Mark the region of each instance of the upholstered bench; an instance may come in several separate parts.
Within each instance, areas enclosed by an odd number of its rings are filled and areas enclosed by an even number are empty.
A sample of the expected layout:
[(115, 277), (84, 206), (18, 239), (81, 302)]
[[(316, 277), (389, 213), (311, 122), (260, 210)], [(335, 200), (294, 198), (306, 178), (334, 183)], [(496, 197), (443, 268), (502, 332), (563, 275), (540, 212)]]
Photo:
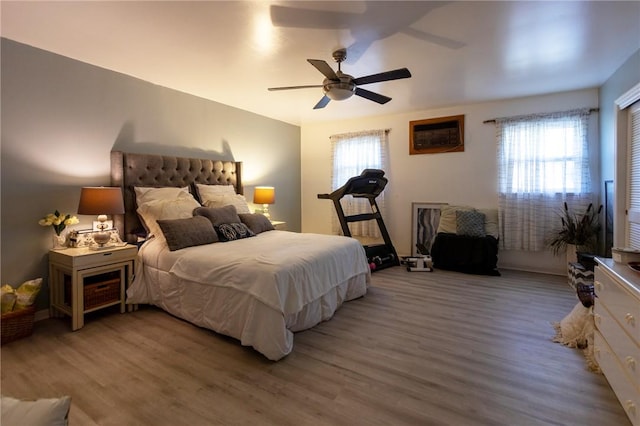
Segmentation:
[(452, 270), (467, 273), (499, 276), (500, 274), (497, 268), (498, 252), (498, 214), (497, 209), (476, 209), (471, 207), (447, 205), (442, 207), (437, 233), (431, 249), (431, 255), (433, 259), (433, 264), (436, 269)]

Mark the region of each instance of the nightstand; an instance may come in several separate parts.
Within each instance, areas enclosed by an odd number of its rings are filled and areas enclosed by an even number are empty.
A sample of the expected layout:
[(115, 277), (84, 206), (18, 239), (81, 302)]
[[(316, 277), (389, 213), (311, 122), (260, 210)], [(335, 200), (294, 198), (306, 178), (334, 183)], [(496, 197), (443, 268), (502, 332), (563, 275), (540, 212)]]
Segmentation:
[(277, 221), (271, 220), (272, 225), (273, 225), (276, 230), (286, 230), (286, 222), (282, 221)]
[(84, 327), (84, 314), (115, 305), (120, 305), (120, 312), (124, 313), (126, 309), (125, 302), (125, 292), (132, 279), (135, 259), (137, 255), (137, 248), (131, 244), (120, 247), (112, 247), (101, 250), (91, 250), (87, 248), (70, 248), (63, 250), (50, 250), (49, 256), (50, 314), (53, 318), (65, 315), (72, 316), (72, 331)]

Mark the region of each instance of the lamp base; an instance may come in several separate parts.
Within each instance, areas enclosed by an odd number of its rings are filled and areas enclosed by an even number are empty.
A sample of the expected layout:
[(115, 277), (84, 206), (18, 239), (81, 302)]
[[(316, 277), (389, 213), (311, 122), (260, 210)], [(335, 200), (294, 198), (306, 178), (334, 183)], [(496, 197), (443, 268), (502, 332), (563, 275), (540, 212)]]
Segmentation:
[(262, 214), (270, 220), (270, 215), (268, 209), (268, 204), (263, 204), (263, 207)]
[(93, 239), (97, 245), (101, 247), (104, 246), (109, 242), (111, 238), (111, 234), (103, 230), (99, 232), (95, 232), (93, 235)]

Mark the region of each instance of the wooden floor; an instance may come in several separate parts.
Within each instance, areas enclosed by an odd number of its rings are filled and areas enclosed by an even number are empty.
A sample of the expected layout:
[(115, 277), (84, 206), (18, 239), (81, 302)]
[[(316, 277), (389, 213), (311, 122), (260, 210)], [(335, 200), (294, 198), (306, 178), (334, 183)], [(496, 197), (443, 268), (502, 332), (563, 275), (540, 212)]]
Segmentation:
[(399, 266), (374, 273), (372, 285), (366, 297), (346, 303), (331, 320), (295, 336), (294, 352), (276, 364), (236, 341), (178, 320), (154, 308), (143, 308), (134, 313), (120, 314), (115, 312), (89, 317), (83, 329), (70, 333), (69, 320), (52, 319), (36, 323), (33, 336), (1, 347), (1, 394), (26, 398), (72, 395), (70, 425), (499, 425), (630, 425), (604, 376), (587, 371), (581, 352), (550, 341), (555, 333), (549, 322), (561, 320), (578, 301), (562, 277), (503, 270), (501, 277), (482, 277), (437, 270), (432, 273), (408, 272)]

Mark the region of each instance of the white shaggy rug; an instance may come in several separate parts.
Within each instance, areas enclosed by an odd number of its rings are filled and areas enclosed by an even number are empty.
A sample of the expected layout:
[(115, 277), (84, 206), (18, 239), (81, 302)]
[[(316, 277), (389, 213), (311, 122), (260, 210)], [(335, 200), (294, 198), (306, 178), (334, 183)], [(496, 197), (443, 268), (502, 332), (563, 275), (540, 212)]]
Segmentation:
[(553, 341), (569, 347), (582, 349), (586, 359), (588, 370), (599, 373), (601, 372), (594, 355), (594, 321), (592, 308), (586, 308), (579, 302), (567, 316), (559, 322), (552, 323), (556, 333)]

